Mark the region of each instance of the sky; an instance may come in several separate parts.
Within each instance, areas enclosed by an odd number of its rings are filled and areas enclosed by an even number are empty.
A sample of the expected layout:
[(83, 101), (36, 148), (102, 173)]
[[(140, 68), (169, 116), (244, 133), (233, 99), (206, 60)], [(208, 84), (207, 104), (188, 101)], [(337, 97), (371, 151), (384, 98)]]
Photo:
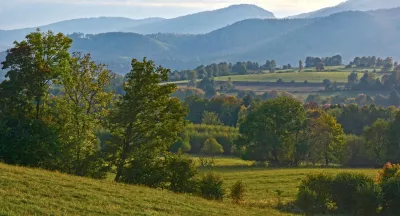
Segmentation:
[(139, 18), (156, 17), (171, 18), (197, 12), (222, 8), (234, 4), (254, 4), (272, 12), (279, 18), (294, 15), (319, 9), (324, 7), (333, 6), (345, 0), (196, 0), (98, 0), (0, 0), (0, 29), (4, 30), (28, 27), (34, 27), (68, 19), (105, 16), (124, 17), (139, 19)]

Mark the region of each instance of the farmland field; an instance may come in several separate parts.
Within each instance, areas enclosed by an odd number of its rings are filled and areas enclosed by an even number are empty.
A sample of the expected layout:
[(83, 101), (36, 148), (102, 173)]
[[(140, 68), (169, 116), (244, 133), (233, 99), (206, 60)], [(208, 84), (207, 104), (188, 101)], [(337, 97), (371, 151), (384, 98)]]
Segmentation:
[[(293, 80), (296, 82), (304, 82), (306, 79), (310, 83), (321, 83), (325, 79), (330, 79), (332, 82), (337, 81), (335, 82), (345, 83), (348, 81), (348, 77), (351, 72), (302, 72), (300, 73), (268, 73), (262, 74), (240, 75), (230, 76), (232, 81), (251, 82), (275, 82), (279, 79), (281, 79), (285, 82), (289, 82)], [(215, 80), (218, 81), (227, 81), (230, 77), (216, 77)], [(359, 73), (359, 77), (363, 76)]]

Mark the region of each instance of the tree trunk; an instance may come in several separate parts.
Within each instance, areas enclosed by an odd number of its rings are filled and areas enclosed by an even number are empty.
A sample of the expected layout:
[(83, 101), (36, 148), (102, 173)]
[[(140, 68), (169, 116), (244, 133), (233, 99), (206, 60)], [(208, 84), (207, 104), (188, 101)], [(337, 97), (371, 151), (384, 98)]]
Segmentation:
[(325, 164), (327, 168), (329, 164), (329, 160), (328, 155), (329, 154), (325, 153)]
[(38, 98), (36, 104), (36, 119), (38, 120), (39, 119), (40, 107), (40, 98)]
[(124, 146), (123, 146), (119, 162), (118, 161), (117, 170), (116, 176), (114, 180), (116, 182), (118, 182), (119, 181), (122, 175), (127, 154), (127, 145), (130, 145), (125, 143), (124, 142)]

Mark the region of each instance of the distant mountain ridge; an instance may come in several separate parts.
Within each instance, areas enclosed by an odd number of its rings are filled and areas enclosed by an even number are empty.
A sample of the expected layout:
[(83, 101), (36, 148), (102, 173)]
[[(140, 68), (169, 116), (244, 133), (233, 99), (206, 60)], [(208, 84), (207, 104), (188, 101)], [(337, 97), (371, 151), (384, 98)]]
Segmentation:
[(290, 17), (288, 18), (308, 18), (323, 17), (331, 15), (337, 13), (347, 11), (365, 11), (383, 9), (388, 9), (393, 8), (400, 7), (400, 0), (349, 0), (335, 6), (326, 8), (319, 9), (319, 10), (307, 13), (305, 13)]
[(144, 35), (135, 33), (123, 33), (119, 32), (83, 35), (79, 34), (69, 35), (74, 41), (71, 48), (72, 52), (92, 53), (95, 60), (108, 64), (113, 71), (120, 73), (128, 73), (131, 59), (147, 57), (159, 64), (174, 70), (191, 69), (203, 64), (207, 64), (225, 61), (233, 63), (239, 61), (256, 61), (262, 64), (268, 59), (274, 59), (280, 64), (288, 64), (297, 65), (298, 61), (308, 56), (325, 56), (342, 55), (345, 62), (357, 56), (391, 56), (396, 60), (400, 60), (400, 8), (394, 8), (363, 12), (359, 11), (350, 11), (337, 13), (326, 17), (302, 19), (247, 19), (205, 34), (192, 35), (188, 34), (161, 33)]
[(93, 34), (112, 32), (129, 32), (145, 34), (162, 33), (189, 34), (205, 34), (234, 23), (240, 21), (253, 18), (275, 18), (274, 14), (254, 5), (242, 4), (240, 5), (233, 5), (226, 8), (211, 11), (207, 11), (188, 15), (171, 19), (155, 18), (140, 19), (136, 20), (127, 18), (111, 17), (88, 18), (63, 21), (47, 25), (33, 28), (28, 28), (12, 30), (0, 30), (0, 50), (3, 50), (11, 46), (13, 41), (23, 40), (24, 36), (38, 28), (44, 31), (51, 30), (55, 32), (62, 32), (66, 34), (76, 33)]
[(214, 30), (219, 29), (239, 21), (256, 18), (263, 19), (271, 19), (275, 18), (273, 13), (254, 5), (246, 4), (239, 5), (233, 5), (226, 8), (210, 11), (202, 12), (165, 20), (147, 25), (138, 26), (130, 28), (124, 29), (124, 31), (144, 34), (163, 33), (190, 34), (201, 34), (208, 33)]

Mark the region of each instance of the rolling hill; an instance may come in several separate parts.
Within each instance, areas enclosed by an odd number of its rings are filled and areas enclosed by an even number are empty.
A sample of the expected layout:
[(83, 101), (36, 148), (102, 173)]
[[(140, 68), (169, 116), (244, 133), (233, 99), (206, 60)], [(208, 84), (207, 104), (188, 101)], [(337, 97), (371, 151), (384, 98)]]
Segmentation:
[(337, 13), (347, 11), (365, 11), (381, 9), (388, 9), (393, 8), (400, 7), (400, 1), (398, 0), (349, 0), (332, 7), (324, 8), (319, 10), (308, 13), (301, 14), (291, 17), (292, 18), (308, 18), (323, 17), (331, 15)]
[(105, 33), (92, 35), (73, 34), (69, 36), (74, 40), (71, 51), (76, 52), (90, 52), (96, 60), (108, 64), (113, 71), (124, 74), (129, 71), (131, 59), (147, 57), (155, 61), (156, 63), (174, 70), (191, 69), (203, 64), (207, 64), (224, 61), (230, 62), (245, 61), (256, 61), (263, 64), (268, 59), (275, 59), (279, 64), (288, 64), (297, 65), (299, 60), (304, 59), (308, 56), (330, 56), (338, 54), (342, 55), (345, 63), (357, 56), (373, 55), (382, 57), (391, 56), (396, 60), (400, 60), (400, 40), (400, 8), (362, 12), (358, 11), (352, 11), (337, 13), (327, 17), (308, 19), (252, 19), (244, 20), (206, 34), (195, 35), (164, 33), (144, 35), (135, 33)]
[(242, 20), (254, 18), (275, 18), (272, 13), (254, 5), (241, 4), (243, 5), (233, 5), (229, 7), (217, 10), (197, 13), (171, 19), (155, 18), (151, 18), (135, 20), (126, 18), (114, 17), (85, 18), (81, 19), (68, 20), (47, 25), (37, 27), (12, 30), (0, 30), (0, 51), (10, 47), (15, 40), (21, 40), (29, 33), (34, 31), (39, 27), (43, 31), (51, 30), (55, 32), (61, 32), (67, 34), (78, 33), (91, 34), (95, 34), (113, 32), (128, 32), (145, 34), (162, 33), (189, 34), (204, 34), (218, 29)]
[(145, 56), (156, 61), (156, 63), (174, 69), (190, 69), (202, 64), (207, 64), (222, 61), (234, 62), (252, 60), (263, 64), (266, 59), (275, 59), (280, 64), (288, 64), (297, 65), (299, 59), (303, 59), (307, 56), (329, 56), (340, 54), (344, 57), (345, 62), (357, 56), (370, 55), (383, 56), (391, 56), (396, 60), (400, 59), (400, 43), (398, 39), (400, 35), (400, 8), (364, 12), (342, 12), (324, 18), (306, 19), (253, 19), (241, 21), (231, 25), (206, 34), (196, 35), (160, 34), (142, 35), (131, 33), (111, 33), (92, 35), (88, 38), (75, 37), (72, 49), (76, 51), (89, 52), (93, 53), (96, 59), (109, 63), (113, 62), (111, 68), (120, 73), (126, 73), (129, 66), (129, 61), (131, 57), (140, 58)]
[(228, 201), (224, 202), (208, 201), (198, 197), (186, 195), (175, 194), (170, 192), (123, 184), (119, 184), (112, 182), (95, 180), (72, 176), (36, 169), (31, 169), (0, 164), (0, 215), (284, 215), (284, 213), (278, 212), (272, 209), (264, 208), (253, 208), (235, 205)]
[(211, 11), (207, 11), (161, 21), (146, 25), (136, 26), (131, 28), (123, 29), (126, 32), (132, 32), (144, 34), (163, 33), (188, 34), (202, 34), (207, 33), (234, 23), (240, 21), (248, 19), (257, 18), (263, 19), (270, 18), (275, 18), (274, 14), (254, 5), (244, 4), (239, 5), (233, 5), (226, 8)]
[(145, 25), (163, 20), (162, 18), (154, 18), (138, 19), (138, 20), (126, 18), (114, 17), (100, 17), (98, 18), (85, 18), (69, 20), (59, 22), (43, 26), (31, 28), (18, 29), (14, 30), (0, 30), (0, 49), (2, 50), (9, 47), (13, 41), (17, 40), (18, 41), (24, 39), (24, 36), (34, 31), (39, 28), (43, 31), (51, 30), (54, 32), (61, 32), (65, 34), (79, 33), (92, 34), (96, 34), (108, 32), (115, 32), (121, 29), (134, 26)]

